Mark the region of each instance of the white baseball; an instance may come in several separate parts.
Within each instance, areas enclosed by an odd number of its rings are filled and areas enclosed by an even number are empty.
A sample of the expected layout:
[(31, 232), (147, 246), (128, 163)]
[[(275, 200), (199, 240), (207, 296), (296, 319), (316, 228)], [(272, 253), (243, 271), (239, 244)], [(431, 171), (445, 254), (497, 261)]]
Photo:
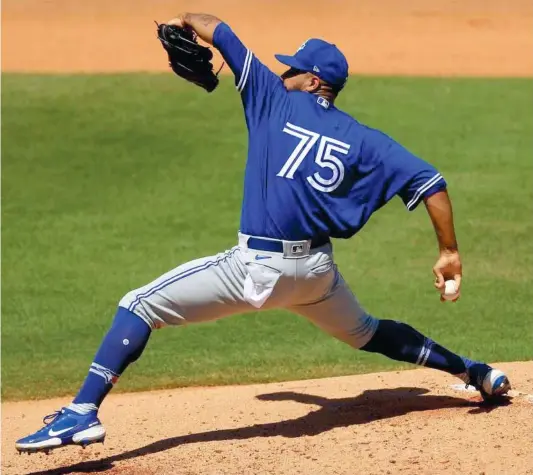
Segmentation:
[(446, 280), (445, 282), (445, 286), (444, 291), (442, 295), (445, 300), (452, 300), (456, 298), (458, 296), (457, 287), (455, 280)]

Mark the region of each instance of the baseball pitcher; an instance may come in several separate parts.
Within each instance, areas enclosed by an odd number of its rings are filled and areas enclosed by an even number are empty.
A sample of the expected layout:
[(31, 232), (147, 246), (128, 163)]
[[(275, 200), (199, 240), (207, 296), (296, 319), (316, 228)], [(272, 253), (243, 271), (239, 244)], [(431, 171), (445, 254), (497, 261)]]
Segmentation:
[[(509, 391), (510, 384), (504, 372), (453, 353), (408, 325), (395, 320), (378, 319), (362, 308), (336, 266), (330, 238), (348, 239), (361, 230), (370, 217), (397, 194), (410, 212), (423, 202), (435, 229), (440, 254), (433, 268), (436, 288), (443, 299), (458, 300), (462, 271), (446, 180), (434, 167), (411, 153), (384, 133), (362, 124), (335, 106), (335, 100), (348, 81), (348, 63), (337, 46), (320, 39), (309, 39), (300, 46), (294, 55), (275, 55), (288, 68), (280, 77), (271, 72), (241, 41), (227, 24), (212, 15), (186, 13), (158, 27), (163, 44), (171, 50), (171, 42), (182, 32), (193, 47), (195, 35), (219, 50), (235, 77), (235, 85), (242, 102), (249, 140), (238, 244), (230, 250), (181, 265), (146, 285), (128, 293), (120, 300), (115, 318), (96, 355), (81, 389), (71, 404), (44, 419), (45, 426), (35, 433), (16, 441), (16, 449), (27, 452), (44, 451), (70, 444), (85, 445), (104, 440), (106, 431), (96, 415), (102, 402), (125, 369), (141, 355), (153, 330), (163, 327), (208, 321), (234, 314), (274, 308), (285, 308), (308, 319), (324, 331), (358, 350), (379, 353), (393, 359), (445, 371), (476, 387), (484, 399), (497, 402)], [(185, 66), (169, 52), (170, 63), (175, 72), (186, 70), (192, 76), (196, 60)], [(446, 281), (453, 281), (451, 297), (444, 292)], [(217, 80), (211, 75), (207, 91), (216, 88)], [(201, 85), (201, 76), (186, 78)]]

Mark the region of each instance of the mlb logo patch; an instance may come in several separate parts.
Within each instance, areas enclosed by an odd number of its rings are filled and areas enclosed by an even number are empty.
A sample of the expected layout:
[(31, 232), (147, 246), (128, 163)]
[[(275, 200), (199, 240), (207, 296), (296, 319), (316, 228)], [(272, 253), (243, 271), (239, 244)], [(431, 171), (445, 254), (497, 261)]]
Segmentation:
[(329, 108), (330, 104), (326, 99), (320, 96), (319, 96), (317, 100), (317, 103), (326, 109)]
[(303, 244), (295, 244), (297, 245), (293, 245), (291, 249), (291, 252), (296, 254), (297, 253), (302, 253), (304, 249), (304, 248)]

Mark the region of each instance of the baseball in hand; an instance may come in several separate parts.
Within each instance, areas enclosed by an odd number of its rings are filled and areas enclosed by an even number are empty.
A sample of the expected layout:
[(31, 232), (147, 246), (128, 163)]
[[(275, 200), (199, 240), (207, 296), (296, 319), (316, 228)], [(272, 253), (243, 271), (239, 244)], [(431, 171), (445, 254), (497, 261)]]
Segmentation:
[(444, 292), (442, 293), (442, 297), (446, 300), (453, 300), (458, 296), (457, 287), (455, 280), (447, 280), (446, 279), (445, 284)]

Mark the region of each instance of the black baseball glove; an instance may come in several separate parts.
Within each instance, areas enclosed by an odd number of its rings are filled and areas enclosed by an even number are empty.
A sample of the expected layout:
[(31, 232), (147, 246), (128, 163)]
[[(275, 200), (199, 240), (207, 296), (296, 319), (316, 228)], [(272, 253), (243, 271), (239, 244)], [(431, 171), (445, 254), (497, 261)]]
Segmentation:
[(212, 50), (197, 43), (197, 35), (193, 30), (178, 27), (174, 25), (157, 24), (157, 28), (158, 38), (168, 54), (169, 64), (175, 74), (197, 85), (202, 87), (208, 92), (212, 92), (218, 85), (219, 81), (217, 75), (213, 71), (213, 66), (211, 62), (213, 55)]

